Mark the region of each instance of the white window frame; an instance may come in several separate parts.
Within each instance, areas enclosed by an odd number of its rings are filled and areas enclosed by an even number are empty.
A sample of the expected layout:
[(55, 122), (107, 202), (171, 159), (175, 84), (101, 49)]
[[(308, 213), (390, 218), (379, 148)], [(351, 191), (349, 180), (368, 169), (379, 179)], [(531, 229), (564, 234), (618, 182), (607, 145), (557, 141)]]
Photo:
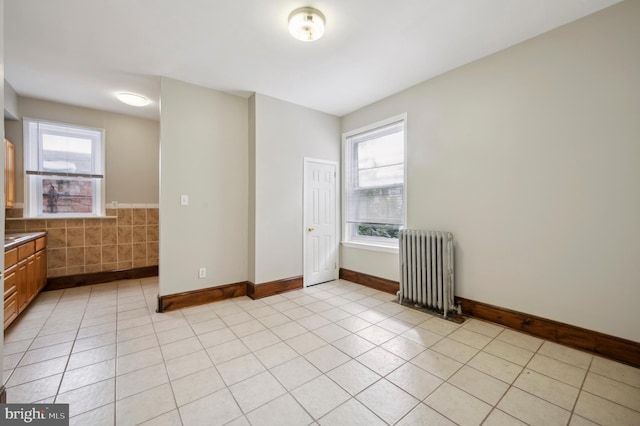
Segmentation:
[[(23, 123), (24, 171), (24, 217), (41, 218), (66, 218), (99, 217), (105, 216), (105, 133), (103, 129), (52, 121), (24, 117)], [(39, 131), (34, 135), (29, 125), (42, 123), (69, 128), (69, 133), (76, 131), (83, 132), (83, 136), (88, 137), (92, 140), (92, 152), (96, 153), (93, 174), (71, 173), (62, 172), (58, 173), (45, 172), (41, 171), (40, 159), (42, 154), (42, 144)], [(85, 178), (93, 180), (93, 201), (91, 213), (48, 213), (43, 211), (42, 194), (42, 179), (47, 176), (52, 177), (58, 176), (69, 178)], [(94, 136), (88, 136), (85, 131), (90, 131)], [(46, 132), (50, 134), (56, 134), (56, 132)]]
[(378, 251), (398, 253), (398, 239), (368, 236), (358, 236), (354, 238), (353, 228), (358, 225), (354, 223), (347, 223), (348, 196), (351, 176), (354, 174), (350, 171), (356, 164), (349, 164), (354, 146), (350, 139), (354, 136), (393, 124), (399, 122), (403, 122), (403, 167), (404, 171), (403, 188), (403, 222), (400, 229), (406, 227), (407, 217), (407, 112), (375, 123), (347, 132), (342, 135), (342, 174), (343, 178), (342, 205), (342, 243), (344, 246)]

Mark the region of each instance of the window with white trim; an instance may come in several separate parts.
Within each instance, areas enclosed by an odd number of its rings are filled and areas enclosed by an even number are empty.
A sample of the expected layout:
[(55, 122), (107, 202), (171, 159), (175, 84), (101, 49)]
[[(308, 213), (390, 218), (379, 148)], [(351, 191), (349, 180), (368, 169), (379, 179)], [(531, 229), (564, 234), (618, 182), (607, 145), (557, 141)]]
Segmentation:
[(393, 247), (397, 247), (399, 230), (405, 226), (405, 161), (406, 113), (367, 127), (343, 134), (343, 172), (344, 180), (343, 203), (343, 237), (345, 242), (361, 243)]
[(99, 216), (104, 215), (104, 130), (41, 120), (27, 118), (23, 119), (24, 136), (25, 203), (24, 208), (25, 217), (66, 217)]

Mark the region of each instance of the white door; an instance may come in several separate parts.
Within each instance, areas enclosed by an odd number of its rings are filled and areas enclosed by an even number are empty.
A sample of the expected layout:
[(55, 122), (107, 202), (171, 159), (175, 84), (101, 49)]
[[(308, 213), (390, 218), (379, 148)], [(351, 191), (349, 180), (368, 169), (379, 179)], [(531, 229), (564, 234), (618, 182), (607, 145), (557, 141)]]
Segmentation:
[(305, 177), (304, 198), (304, 248), (305, 254), (304, 285), (307, 286), (333, 280), (338, 278), (337, 203), (337, 163), (311, 159), (305, 159), (304, 170)]

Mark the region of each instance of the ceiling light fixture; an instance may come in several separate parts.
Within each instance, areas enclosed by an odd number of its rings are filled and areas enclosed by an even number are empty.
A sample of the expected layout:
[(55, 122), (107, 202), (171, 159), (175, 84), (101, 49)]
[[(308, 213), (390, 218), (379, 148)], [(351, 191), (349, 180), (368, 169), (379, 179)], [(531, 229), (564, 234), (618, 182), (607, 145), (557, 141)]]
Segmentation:
[(133, 106), (138, 107), (142, 107), (148, 105), (151, 101), (149, 99), (141, 95), (132, 93), (124, 92), (120, 92), (116, 94), (116, 95), (119, 100), (124, 103)]
[(289, 16), (289, 32), (297, 40), (308, 42), (317, 40), (323, 36), (325, 29), (325, 18), (323, 14), (316, 9), (309, 7), (303, 7), (293, 11)]

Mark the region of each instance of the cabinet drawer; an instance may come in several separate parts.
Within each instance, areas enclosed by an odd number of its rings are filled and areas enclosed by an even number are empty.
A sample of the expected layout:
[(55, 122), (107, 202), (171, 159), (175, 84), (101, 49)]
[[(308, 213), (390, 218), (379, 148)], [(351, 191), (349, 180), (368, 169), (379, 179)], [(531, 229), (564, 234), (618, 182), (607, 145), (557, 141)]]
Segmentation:
[(18, 313), (17, 298), (17, 294), (13, 293), (11, 296), (4, 300), (4, 329), (16, 318)]
[(15, 271), (16, 273), (17, 267), (15, 266), (5, 270), (4, 283), (4, 295), (5, 299), (17, 290), (16, 283), (16, 276)]
[(5, 263), (5, 269), (9, 268), (17, 263), (18, 254), (17, 252), (17, 248), (15, 248), (5, 252), (5, 260), (4, 265)]
[(35, 250), (36, 252), (42, 250), (46, 247), (46, 237), (40, 237), (42, 238), (38, 238), (35, 242)]
[(35, 252), (35, 241), (31, 241), (29, 242), (18, 246), (18, 261), (25, 259), (31, 255)]

